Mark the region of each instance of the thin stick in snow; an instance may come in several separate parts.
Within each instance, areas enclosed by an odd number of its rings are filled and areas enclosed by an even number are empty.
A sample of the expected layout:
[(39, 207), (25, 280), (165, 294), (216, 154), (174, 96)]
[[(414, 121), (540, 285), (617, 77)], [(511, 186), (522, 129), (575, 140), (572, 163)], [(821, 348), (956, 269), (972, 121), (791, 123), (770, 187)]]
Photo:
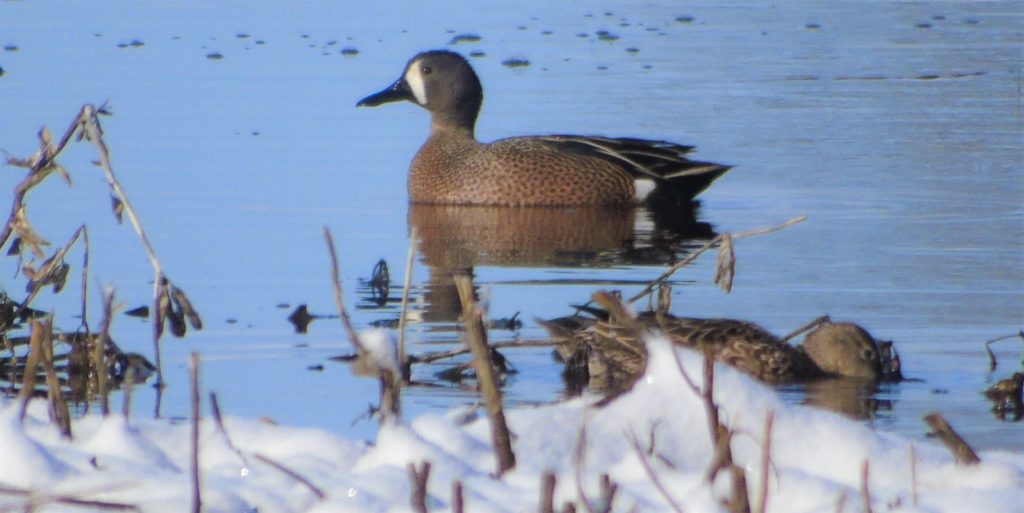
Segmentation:
[(190, 462), (191, 504), (191, 513), (201, 513), (200, 479), (199, 456), (200, 405), (199, 376), (199, 370), (200, 358), (198, 352), (192, 352), (190, 358), (191, 412)]

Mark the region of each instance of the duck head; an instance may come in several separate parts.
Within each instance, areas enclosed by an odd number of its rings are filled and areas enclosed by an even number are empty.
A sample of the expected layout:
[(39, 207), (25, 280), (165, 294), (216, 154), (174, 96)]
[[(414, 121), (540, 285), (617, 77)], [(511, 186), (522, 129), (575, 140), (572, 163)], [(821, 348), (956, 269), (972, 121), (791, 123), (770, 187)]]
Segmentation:
[(878, 345), (869, 333), (855, 324), (849, 323), (830, 323), (823, 325), (806, 336), (803, 346), (809, 357), (824, 371), (832, 375), (875, 381), (882, 379), (882, 365)]
[(388, 87), (359, 101), (357, 107), (372, 107), (398, 101), (409, 101), (423, 107), (431, 113), (432, 129), (443, 128), (454, 128), (466, 130), (472, 133), (483, 99), (482, 87), (478, 77), (464, 57), (456, 53), (443, 50), (433, 50), (418, 54), (409, 60), (400, 78)]

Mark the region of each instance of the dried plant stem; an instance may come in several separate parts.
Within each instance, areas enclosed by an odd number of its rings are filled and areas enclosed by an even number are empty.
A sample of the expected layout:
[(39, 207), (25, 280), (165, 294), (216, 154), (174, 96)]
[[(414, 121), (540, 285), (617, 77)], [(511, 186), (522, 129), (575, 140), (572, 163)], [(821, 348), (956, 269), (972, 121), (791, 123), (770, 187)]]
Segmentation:
[[(70, 412), (63, 395), (54, 364), (52, 326), (52, 320), (44, 322), (38, 322), (44, 335), (41, 341), (42, 357), (42, 363), (46, 377), (50, 421), (59, 426), (63, 437), (72, 439), (71, 421)], [(33, 329), (36, 329), (37, 322), (33, 322)]]
[(684, 513), (682, 506), (672, 497), (667, 488), (661, 481), (650, 462), (647, 456), (647, 452), (641, 447), (639, 440), (635, 433), (629, 432), (626, 436), (629, 443), (634, 450), (649, 479), (664, 499), (676, 513)]
[(365, 347), (361, 343), (357, 333), (352, 323), (344, 304), (338, 262), (335, 247), (331, 233), (327, 227), (323, 227), (323, 233), (328, 249), (331, 262), (332, 280), (335, 303), (339, 311), (339, 315), (350, 341), (356, 350), (358, 354), (362, 355), (366, 353)]
[(200, 407), (199, 373), (200, 357), (198, 353), (192, 352), (190, 356), (191, 414), (190, 458), (191, 494), (191, 513), (201, 513), (201, 505), (199, 453)]
[(37, 368), (42, 355), (42, 341), (44, 337), (43, 332), (42, 323), (34, 321), (31, 329), (29, 352), (26, 358), (26, 362), (23, 373), (22, 386), (19, 397), (20, 406), (19, 419), (23, 423), (27, 413), (28, 404), (32, 396), (35, 385)]
[(275, 461), (268, 457), (258, 453), (253, 456), (258, 460), (276, 469), (300, 483), (306, 487), (322, 501), (327, 495), (323, 490), (314, 484), (308, 479), (292, 469), (289, 468), (280, 463)]
[(141, 511), (138, 506), (129, 504), (89, 500), (72, 497), (64, 495), (40, 496), (38, 491), (34, 490), (28, 490), (0, 485), (0, 494), (27, 498), (32, 502), (26, 505), (24, 511), (36, 511), (37, 508), (48, 503), (53, 503), (88, 508), (94, 510), (121, 511)]
[(980, 460), (976, 453), (940, 414), (936, 413), (932, 413), (925, 416), (923, 419), (932, 429), (932, 434), (940, 439), (947, 448), (953, 453), (956, 463), (962, 465), (973, 465), (979, 463)]
[(917, 463), (916, 446), (912, 440), (910, 443), (910, 462), (911, 484), (911, 500), (912, 506), (916, 508), (918, 504), (917, 475)]
[(771, 444), (774, 419), (774, 410), (769, 410), (766, 414), (762, 437), (761, 472), (761, 482), (758, 496), (757, 513), (766, 513), (767, 509), (767, 502), (770, 477), (769, 473), (771, 464)]
[[(67, 243), (63, 246), (48, 259), (46, 260), (46, 264), (37, 271), (39, 275), (49, 274), (54, 268), (62, 263), (65, 256), (85, 230), (85, 226), (81, 225), (69, 239)], [(20, 304), (18, 309), (14, 315), (16, 317), (21, 316), (38, 293), (44, 287), (40, 286), (33, 286), (25, 300)]]
[(860, 488), (863, 513), (872, 513), (873, 511), (871, 507), (871, 499), (869, 485), (869, 460), (863, 460), (861, 467), (861, 490)]
[(87, 337), (90, 333), (90, 328), (88, 322), (87, 307), (89, 267), (89, 262), (90, 246), (87, 227), (83, 225), (81, 229), (82, 233), (84, 249), (83, 256), (81, 283), (81, 321), (83, 330)]
[(124, 380), (122, 386), (123, 393), (122, 408), (122, 414), (126, 421), (130, 419), (131, 403), (132, 393), (135, 383), (135, 373), (133, 370), (129, 369), (125, 374)]
[(554, 513), (554, 501), (556, 482), (556, 477), (554, 473), (547, 471), (542, 474), (541, 495), (540, 499), (539, 512), (542, 513)]
[(248, 460), (242, 452), (234, 445), (230, 436), (224, 424), (218, 399), (216, 393), (210, 391), (209, 397), (211, 408), (211, 414), (216, 426), (223, 436), (227, 445), (239, 458), (245, 467), (249, 466)]
[(404, 373), (407, 368), (406, 341), (405, 339), (409, 296), (411, 287), (413, 264), (416, 253), (417, 237), (416, 227), (413, 227), (410, 232), (409, 245), (406, 262), (401, 305), (398, 330), (399, 330), (399, 345), (398, 352), (400, 360), (400, 367)]
[(407, 464), (407, 470), (412, 485), (411, 490), (410, 503), (413, 510), (418, 513), (428, 513), (428, 509), (426, 504), (427, 496), (427, 485), (431, 468), (431, 462), (423, 462), (418, 469), (413, 463)]
[[(997, 368), (998, 363), (995, 355), (990, 347), (993, 343), (1005, 340), (1017, 338), (1024, 340), (1024, 330), (1021, 330), (1016, 334), (999, 337), (985, 342), (985, 349), (988, 356), (990, 365), (988, 370), (993, 373)], [(1022, 361), (1022, 365), (1024, 365), (1024, 361)]]
[(464, 498), (463, 485), (461, 481), (457, 480), (453, 482), (452, 489), (452, 513), (463, 513), (465, 508), (464, 505)]
[(497, 472), (498, 477), (515, 466), (515, 457), (511, 445), (511, 437), (503, 411), (502, 396), (497, 377), (490, 356), (482, 312), (475, 302), (472, 279), (468, 274), (455, 274), (454, 279), (461, 301), (467, 342), (473, 354), (473, 362), (482, 396), (486, 405), (491, 423), (492, 439), (497, 461)]
[[(431, 352), (418, 355), (410, 355), (409, 360), (410, 364), (430, 363), (436, 361), (466, 354), (471, 352), (471, 348), (465, 347), (447, 351)], [(548, 347), (558, 345), (558, 342), (547, 340), (522, 340), (518, 341), (497, 342), (489, 345), (494, 349), (529, 347)]]
[(788, 342), (794, 338), (810, 330), (814, 329), (831, 322), (831, 318), (827, 315), (816, 318), (809, 322), (798, 328), (781, 339), (782, 342)]
[(109, 415), (109, 408), (107, 380), (107, 367), (105, 359), (107, 346), (110, 340), (109, 332), (112, 319), (112, 306), (114, 298), (114, 289), (108, 289), (103, 292), (103, 315), (100, 326), (100, 331), (95, 340), (95, 345), (92, 359), (96, 377), (96, 391), (100, 399), (101, 411), (104, 416)]
[(788, 227), (806, 220), (806, 216), (799, 216), (776, 226), (751, 230), (729, 234), (720, 234), (700, 248), (696, 250), (681, 261), (675, 264), (654, 280), (638, 293), (630, 298), (627, 302), (632, 304), (650, 294), (662, 283), (674, 274), (678, 270), (694, 261), (703, 253), (710, 249), (723, 243), (727, 237), (731, 240), (761, 235), (782, 230)]

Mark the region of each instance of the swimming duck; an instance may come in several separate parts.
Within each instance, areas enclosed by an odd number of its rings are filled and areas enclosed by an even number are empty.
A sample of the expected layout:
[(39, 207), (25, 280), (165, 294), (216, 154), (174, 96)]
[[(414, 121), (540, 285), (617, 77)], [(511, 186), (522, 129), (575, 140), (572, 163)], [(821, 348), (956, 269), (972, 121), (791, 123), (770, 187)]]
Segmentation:
[(451, 51), (433, 50), (414, 55), (408, 62), (400, 78), (387, 88), (358, 102), (357, 107), (372, 107), (391, 102), (409, 101), (431, 112), (430, 135), (411, 163), (408, 182), (410, 201), (417, 203), (531, 206), (632, 205), (644, 202), (659, 205), (688, 203), (731, 167), (723, 165), (689, 160), (684, 156), (694, 148), (669, 142), (626, 138), (560, 135), (515, 137), (484, 144), (476, 140), (473, 130), (484, 98), (479, 78), (465, 58)]

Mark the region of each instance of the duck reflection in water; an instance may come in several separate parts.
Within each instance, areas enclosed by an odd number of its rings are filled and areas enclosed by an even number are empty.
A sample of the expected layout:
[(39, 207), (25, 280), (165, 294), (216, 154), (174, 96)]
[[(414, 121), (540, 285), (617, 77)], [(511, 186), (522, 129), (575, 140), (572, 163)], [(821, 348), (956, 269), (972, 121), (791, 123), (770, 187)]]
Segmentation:
[(593, 268), (617, 266), (666, 266), (678, 261), (690, 247), (716, 235), (710, 224), (697, 221), (698, 203), (657, 210), (639, 207), (585, 207), (569, 208), (547, 207), (498, 207), (413, 204), (409, 206), (408, 223), (410, 230), (415, 229), (419, 241), (418, 250), (430, 273), (424, 299), (423, 320), (430, 322), (454, 322), (460, 314), (460, 302), (452, 281), (453, 273), (471, 271), (478, 267), (555, 268)]

